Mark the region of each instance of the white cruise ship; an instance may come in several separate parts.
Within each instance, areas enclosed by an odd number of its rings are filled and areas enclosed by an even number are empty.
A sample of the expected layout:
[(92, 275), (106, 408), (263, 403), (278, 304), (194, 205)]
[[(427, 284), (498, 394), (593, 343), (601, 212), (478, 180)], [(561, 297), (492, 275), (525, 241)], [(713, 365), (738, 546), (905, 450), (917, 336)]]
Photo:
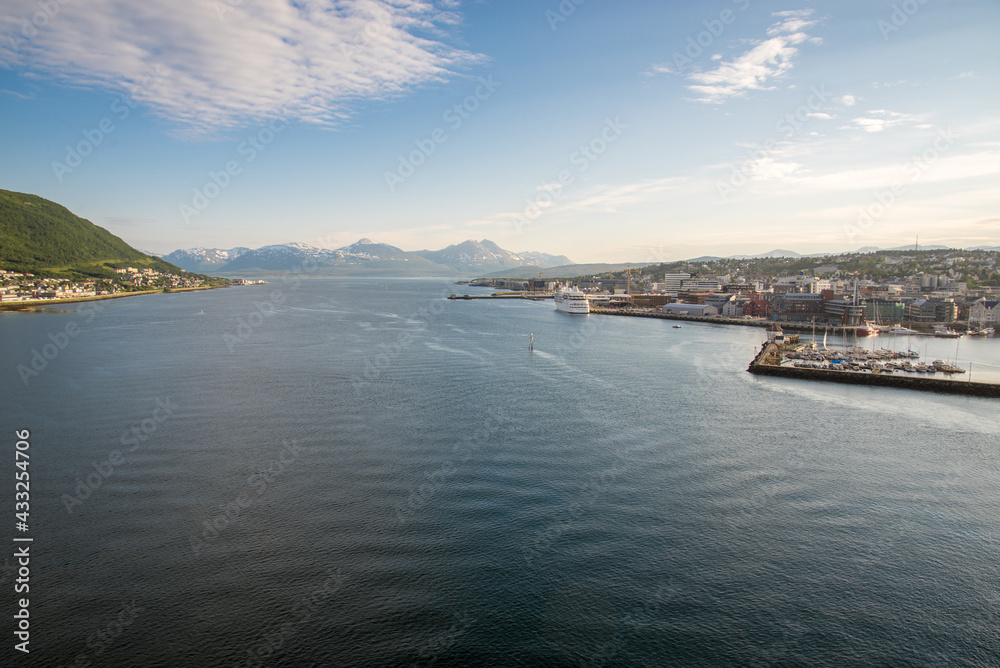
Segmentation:
[(554, 301), (556, 310), (572, 314), (589, 314), (590, 311), (589, 302), (585, 294), (577, 288), (567, 287), (562, 287), (555, 292)]

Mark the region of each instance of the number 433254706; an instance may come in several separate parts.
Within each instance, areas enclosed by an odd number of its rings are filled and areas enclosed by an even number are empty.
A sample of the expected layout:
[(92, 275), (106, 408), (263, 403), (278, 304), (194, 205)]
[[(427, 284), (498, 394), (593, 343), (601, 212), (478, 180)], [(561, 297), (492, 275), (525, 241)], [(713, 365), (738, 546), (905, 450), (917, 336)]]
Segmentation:
[(28, 440), (30, 434), (28, 430), (15, 431), (18, 440), (15, 447), (15, 465), (19, 470), (15, 475), (17, 481), (15, 485), (15, 516), (18, 521), (27, 524), (29, 512), (30, 487), (29, 483), (30, 477), (28, 470), (29, 462), (29, 452), (30, 444)]

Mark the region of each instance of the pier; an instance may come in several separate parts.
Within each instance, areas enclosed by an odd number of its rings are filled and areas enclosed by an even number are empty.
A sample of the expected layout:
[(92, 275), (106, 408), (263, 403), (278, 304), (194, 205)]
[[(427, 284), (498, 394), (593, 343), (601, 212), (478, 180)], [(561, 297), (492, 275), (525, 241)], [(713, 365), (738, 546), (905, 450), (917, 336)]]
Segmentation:
[[(590, 312), (594, 314), (652, 318), (703, 323), (763, 328), (776, 323), (771, 320), (739, 318), (728, 318), (720, 316), (691, 316), (672, 314), (666, 314), (661, 312), (631, 309), (608, 308), (591, 306)], [(807, 322), (780, 322), (781, 327), (786, 330), (805, 332), (828, 333), (833, 336), (846, 336), (853, 335), (857, 328), (826, 325), (813, 325)]]
[(890, 373), (876, 373), (797, 367), (781, 366), (783, 352), (780, 346), (772, 342), (767, 342), (749, 365), (748, 372), (758, 375), (850, 384), (887, 387), (994, 398), (1000, 398), (1000, 384), (901, 375)]
[(534, 301), (539, 301), (552, 298), (554, 296), (550, 293), (531, 293), (512, 292), (508, 293), (495, 293), (488, 295), (470, 295), (466, 294), (462, 295), (452, 294), (447, 298), (450, 300), (469, 300), (492, 299), (524, 299)]

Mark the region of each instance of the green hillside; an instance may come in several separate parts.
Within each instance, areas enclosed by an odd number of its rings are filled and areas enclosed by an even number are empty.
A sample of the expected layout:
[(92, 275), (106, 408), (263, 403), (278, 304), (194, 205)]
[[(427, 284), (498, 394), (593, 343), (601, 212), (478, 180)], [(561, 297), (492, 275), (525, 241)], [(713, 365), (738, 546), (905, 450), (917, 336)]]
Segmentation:
[(126, 266), (154, 268), (162, 272), (181, 273), (179, 268), (162, 260), (148, 256), (132, 248), (121, 239), (102, 228), (77, 216), (61, 205), (34, 195), (0, 190), (0, 268), (43, 276), (74, 278), (81, 277), (109, 277), (113, 275), (113, 268)]

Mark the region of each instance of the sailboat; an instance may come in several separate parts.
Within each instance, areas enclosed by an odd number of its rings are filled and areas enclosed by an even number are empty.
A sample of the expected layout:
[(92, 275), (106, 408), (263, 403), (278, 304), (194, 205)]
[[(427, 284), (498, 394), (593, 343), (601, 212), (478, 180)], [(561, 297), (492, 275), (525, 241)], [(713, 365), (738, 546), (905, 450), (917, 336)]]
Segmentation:
[[(864, 319), (863, 315), (858, 317), (862, 319), (855, 331), (856, 337), (866, 337), (876, 335), (878, 334), (878, 330), (874, 327), (869, 325)], [(856, 309), (859, 305), (858, 280), (857, 275), (855, 275), (855, 279), (853, 305)]]

